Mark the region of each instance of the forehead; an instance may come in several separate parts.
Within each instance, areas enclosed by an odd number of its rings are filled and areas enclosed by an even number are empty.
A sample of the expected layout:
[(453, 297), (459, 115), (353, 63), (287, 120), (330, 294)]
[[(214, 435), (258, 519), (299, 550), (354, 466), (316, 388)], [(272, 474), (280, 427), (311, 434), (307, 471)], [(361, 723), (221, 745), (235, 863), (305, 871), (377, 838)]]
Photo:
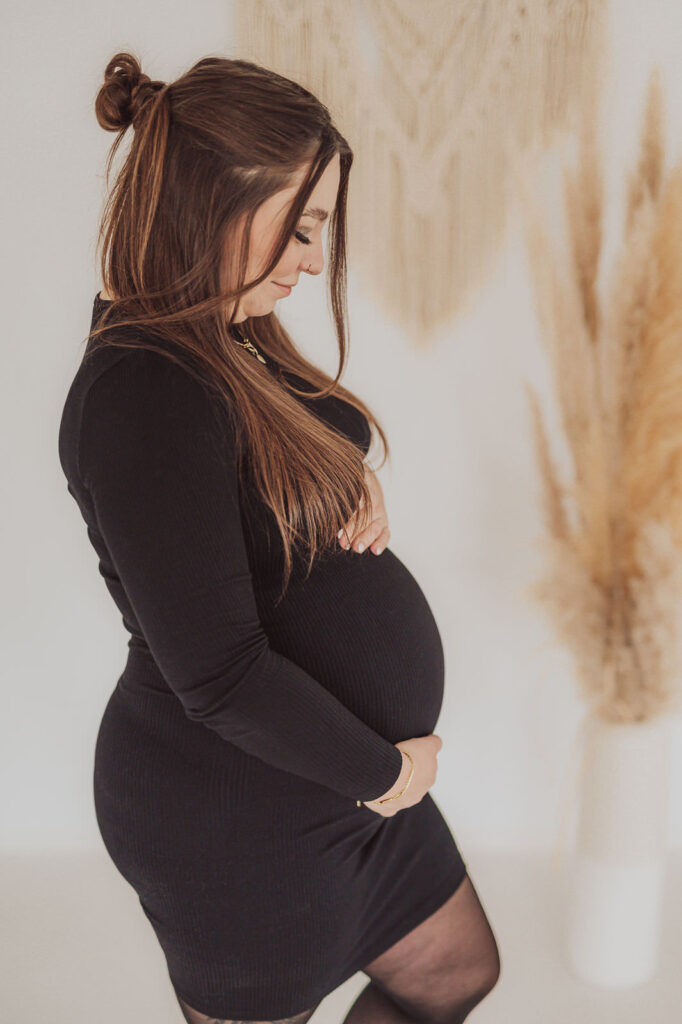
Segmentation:
[[(305, 210), (315, 210), (314, 219), (323, 220), (322, 213), (332, 214), (336, 202), (340, 178), (340, 160), (337, 153), (325, 168), (307, 200)], [(262, 209), (267, 208), (267, 219), (284, 217), (293, 200), (307, 172), (307, 168), (297, 173), (294, 184), (276, 193), (264, 203)]]

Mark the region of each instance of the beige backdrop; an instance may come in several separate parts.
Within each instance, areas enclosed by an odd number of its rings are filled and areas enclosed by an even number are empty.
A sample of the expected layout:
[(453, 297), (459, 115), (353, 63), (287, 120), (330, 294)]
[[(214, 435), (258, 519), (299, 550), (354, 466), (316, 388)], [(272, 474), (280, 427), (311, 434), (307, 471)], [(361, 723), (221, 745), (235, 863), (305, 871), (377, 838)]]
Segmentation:
[(487, 276), (506, 227), (516, 162), (528, 152), (549, 145), (558, 130), (571, 130), (583, 96), (598, 93), (605, 46), (606, 0), (428, 0), (367, 0), (340, 3), (336, 0), (238, 0), (235, 9), (234, 52), (297, 80), (324, 101), (355, 154), (349, 197), (349, 256), (380, 315), (403, 327), (415, 345), (426, 345), (437, 329), (451, 322)]

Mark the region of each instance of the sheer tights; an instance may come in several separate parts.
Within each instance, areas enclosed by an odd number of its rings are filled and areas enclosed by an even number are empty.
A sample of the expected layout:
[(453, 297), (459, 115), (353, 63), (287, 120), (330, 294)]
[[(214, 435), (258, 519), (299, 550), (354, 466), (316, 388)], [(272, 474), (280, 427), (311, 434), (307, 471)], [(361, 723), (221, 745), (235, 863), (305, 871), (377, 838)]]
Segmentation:
[(363, 969), (371, 980), (352, 1005), (343, 1024), (460, 1024), (497, 983), (501, 969), (500, 955), (493, 932), (470, 878), (466, 877), (446, 903), (393, 946)]

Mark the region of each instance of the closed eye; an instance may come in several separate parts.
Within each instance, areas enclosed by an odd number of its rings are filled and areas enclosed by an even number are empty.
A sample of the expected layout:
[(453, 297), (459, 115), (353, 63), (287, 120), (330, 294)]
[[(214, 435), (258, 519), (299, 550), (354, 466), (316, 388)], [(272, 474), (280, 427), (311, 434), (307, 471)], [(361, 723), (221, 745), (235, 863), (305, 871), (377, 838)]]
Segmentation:
[(304, 244), (308, 245), (311, 244), (311, 239), (301, 233), (297, 231), (294, 233), (296, 238)]

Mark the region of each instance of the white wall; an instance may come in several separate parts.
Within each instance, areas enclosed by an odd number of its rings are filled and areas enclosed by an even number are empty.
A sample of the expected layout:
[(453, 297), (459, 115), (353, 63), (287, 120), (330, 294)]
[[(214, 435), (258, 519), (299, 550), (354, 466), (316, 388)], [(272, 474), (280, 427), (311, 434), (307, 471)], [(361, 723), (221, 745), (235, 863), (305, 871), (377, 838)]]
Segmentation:
[[(152, 77), (171, 78), (204, 54), (237, 55), (230, 45), (232, 5), (218, 0), (197, 0), (191, 5), (121, 0), (114, 6), (83, 0), (73, 4), (5, 5), (3, 15), (2, 203), (3, 417), (3, 710), (0, 726), (3, 849), (30, 850), (100, 847), (91, 795), (92, 749), (103, 708), (126, 658), (126, 633), (96, 568), (96, 559), (57, 460), (57, 430), (65, 393), (78, 362), (99, 280), (95, 258), (95, 232), (103, 198), (104, 160), (112, 139), (95, 122), (93, 104), (106, 61), (118, 49), (133, 48)], [(344, 381), (370, 403), (388, 430), (394, 457), (382, 473), (395, 551), (412, 570), (431, 602), (446, 648), (447, 695), (437, 730), (444, 741), (434, 793), (463, 848), (550, 848), (556, 837), (582, 708), (566, 652), (553, 646), (547, 624), (518, 592), (541, 569), (535, 545), (542, 531), (523, 384), (529, 378), (551, 400), (520, 233), (516, 225), (469, 314), (444, 333), (431, 355), (417, 354), (406, 336), (377, 317), (350, 268), (351, 361)], [(658, 62), (664, 75), (671, 160), (679, 158), (682, 120), (682, 72), (679, 65), (682, 7), (671, 0), (619, 0), (611, 10), (612, 75), (604, 115), (608, 208), (607, 257), (620, 233), (625, 162), (632, 160), (649, 71)], [(322, 282), (304, 279), (295, 296), (277, 308), (306, 350), (331, 369), (333, 337)], [(682, 846), (682, 721), (675, 719), (670, 841)], [(556, 195), (557, 160), (548, 159), (545, 180), (548, 205)]]

